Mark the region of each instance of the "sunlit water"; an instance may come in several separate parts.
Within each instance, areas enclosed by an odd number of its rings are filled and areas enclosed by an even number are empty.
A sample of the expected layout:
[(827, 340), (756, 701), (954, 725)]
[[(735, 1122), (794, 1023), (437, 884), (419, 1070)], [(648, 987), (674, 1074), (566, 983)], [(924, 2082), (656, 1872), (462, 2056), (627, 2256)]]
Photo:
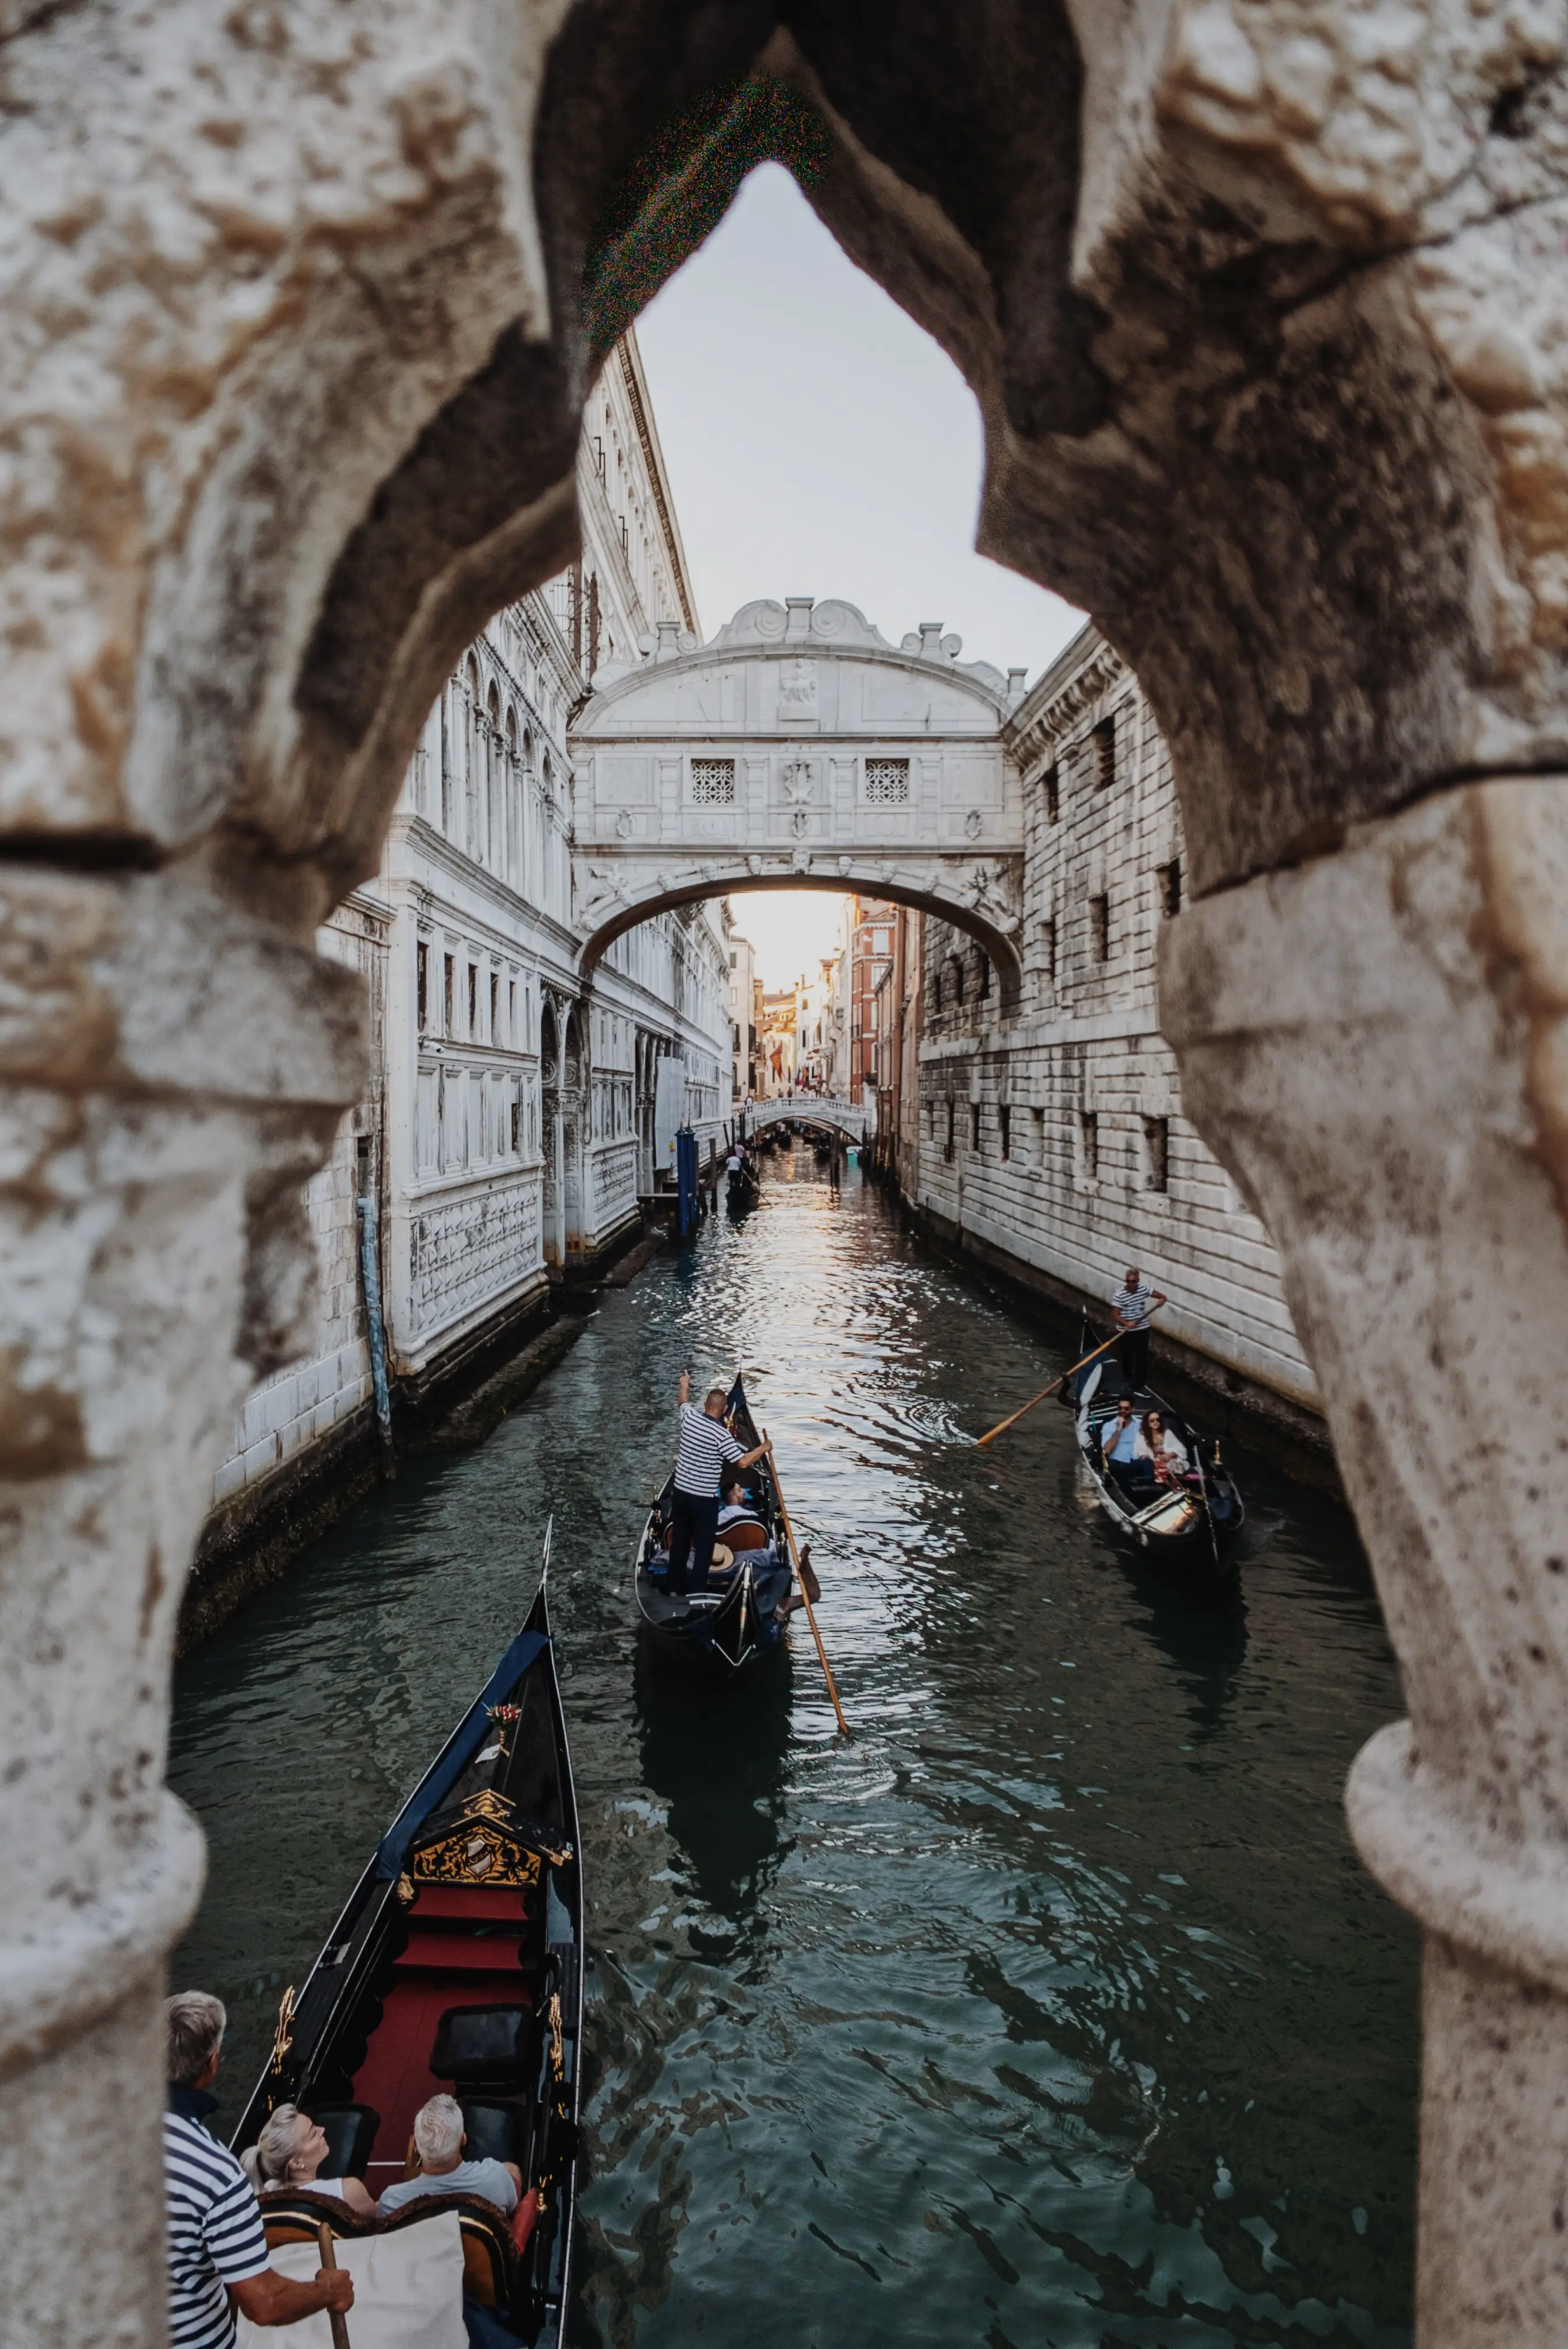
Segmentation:
[[(991, 1450), (971, 1441), (1058, 1366), (1041, 1338), (927, 1257), (855, 1176), (836, 1195), (804, 1154), (773, 1164), (758, 1211), (611, 1293), (561, 1369), (479, 1452), (405, 1473), (196, 1654), (179, 1674), (172, 1778), (208, 1829), (209, 1894), (174, 1971), (230, 2002), (229, 2118), (263, 2055), (282, 1987), (298, 1980), (381, 1828), (528, 1606), (546, 1512), (556, 1513), (552, 1588), (585, 1840), (591, 1930), (587, 2155), (575, 2343), (799, 2349), (929, 2343), (974, 2349), (1408, 2340), (1416, 2048), (1415, 1936), (1354, 1859), (1338, 1806), (1346, 1764), (1371, 1729), (1400, 1710), (1395, 1672), (1352, 1528), (1336, 1506), (1237, 1454), (1251, 1509), (1239, 1597), (1217, 1599), (1161, 1578), (1119, 1548), (1078, 1485), (1068, 1414), (1044, 1407)], [(820, 1618), (854, 1738), (839, 1742), (808, 1634), (798, 1620), (792, 1657), (715, 1700), (638, 1652), (628, 1569), (644, 1508), (671, 1459), (675, 1377), (689, 1361), (700, 1384), (740, 1364), (825, 1585)]]

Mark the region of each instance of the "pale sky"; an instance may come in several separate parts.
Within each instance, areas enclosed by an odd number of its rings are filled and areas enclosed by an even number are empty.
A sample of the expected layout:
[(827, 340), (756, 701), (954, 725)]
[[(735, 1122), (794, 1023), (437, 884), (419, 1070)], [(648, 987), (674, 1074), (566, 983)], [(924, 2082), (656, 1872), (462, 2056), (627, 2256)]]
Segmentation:
[[(781, 166), (767, 165), (752, 175), (720, 226), (640, 317), (637, 331), (705, 637), (712, 636), (747, 600), (798, 595), (849, 599), (893, 643), (925, 619), (963, 636), (965, 657), (1038, 675), (1082, 624), (1063, 601), (974, 553), (983, 454), (977, 404), (950, 360), (839, 248)], [(759, 971), (769, 989), (783, 987), (836, 945), (841, 900), (810, 892), (751, 893), (733, 899), (736, 924), (758, 948)]]

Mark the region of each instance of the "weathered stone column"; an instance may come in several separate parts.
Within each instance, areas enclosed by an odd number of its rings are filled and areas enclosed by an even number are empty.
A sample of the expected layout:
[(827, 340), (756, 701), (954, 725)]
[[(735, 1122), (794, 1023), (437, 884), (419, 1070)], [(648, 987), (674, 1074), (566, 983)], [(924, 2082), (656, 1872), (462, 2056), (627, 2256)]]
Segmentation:
[(163, 1785), (171, 1634), (187, 1560), (210, 1502), (212, 1465), (248, 1385), (295, 1349), (313, 1304), (315, 1265), (301, 1189), (356, 1088), (362, 1050), (358, 980), (179, 876), (84, 877), (17, 864), (0, 869), (0, 1485), (5, 1564), (0, 1579), (0, 1880), (6, 1895), (0, 1952), (0, 2337), (7, 2349), (150, 2343), (162, 2338), (162, 2199), (159, 2103), (163, 1959), (199, 1896), (203, 1864), (198, 1828)]
[(1411, 1718), (1379, 1733), (1358, 1757), (1347, 1793), (1349, 1824), (1367, 1863), (1426, 1929), (1418, 2318), (1425, 2349), (1560, 2349), (1568, 2329), (1568, 777), (1514, 778), (1456, 787), (1352, 833), (1341, 852), (1202, 901), (1167, 927), (1161, 958), (1163, 1028), (1180, 1055), (1187, 1108), (1277, 1237), (1293, 1314), (1321, 1377), (1336, 1448), (1400, 1662)]

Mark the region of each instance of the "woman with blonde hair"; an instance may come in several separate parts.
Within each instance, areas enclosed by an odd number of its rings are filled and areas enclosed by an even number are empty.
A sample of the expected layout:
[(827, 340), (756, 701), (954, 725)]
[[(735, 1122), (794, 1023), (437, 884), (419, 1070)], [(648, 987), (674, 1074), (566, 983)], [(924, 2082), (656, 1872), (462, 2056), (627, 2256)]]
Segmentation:
[(258, 2197), (285, 2189), (333, 2196), (346, 2202), (359, 2217), (374, 2216), (375, 2204), (363, 2182), (355, 2178), (324, 2178), (317, 2174), (329, 2146), (326, 2134), (313, 2118), (291, 2103), (278, 2106), (263, 2127), (255, 2145), (241, 2153), (239, 2158)]

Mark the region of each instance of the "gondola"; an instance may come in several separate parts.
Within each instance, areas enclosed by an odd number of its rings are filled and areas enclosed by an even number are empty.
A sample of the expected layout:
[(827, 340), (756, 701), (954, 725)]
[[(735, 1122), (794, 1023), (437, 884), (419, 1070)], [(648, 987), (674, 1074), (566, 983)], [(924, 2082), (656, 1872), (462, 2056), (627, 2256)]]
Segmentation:
[[(1209, 1582), (1228, 1579), (1237, 1572), (1233, 1546), (1246, 1518), (1243, 1498), (1233, 1476), (1221, 1462), (1218, 1440), (1204, 1438), (1156, 1392), (1143, 1386), (1133, 1395), (1137, 1415), (1155, 1409), (1186, 1449), (1191, 1472), (1183, 1479), (1163, 1485), (1127, 1479), (1102, 1460), (1100, 1432), (1128, 1389), (1119, 1360), (1109, 1352), (1076, 1372), (1062, 1398), (1073, 1407), (1079, 1455), (1101, 1506), (1119, 1531), (1148, 1553), (1151, 1561)], [(1101, 1336), (1085, 1319), (1079, 1352), (1088, 1352)]]
[(324, 2176), (361, 2178), (373, 2197), (404, 2176), (414, 2114), (432, 2094), (454, 2094), (464, 2110), (468, 2158), (492, 2158), (518, 2164), (525, 2190), (514, 2215), (469, 2195), (415, 2199), (384, 2221), (359, 2219), (340, 2199), (271, 2191), (262, 2204), (269, 2243), (312, 2242), (324, 2217), (339, 2240), (391, 2233), (455, 2210), (460, 2225), (464, 2296), (531, 2349), (557, 2349), (565, 2330), (575, 2215), (583, 1980), (583, 1899), (575, 1797), (543, 1579), (523, 1627), (383, 1837), (297, 1995), (284, 1993), (273, 2051), (232, 2139), (237, 2151), (253, 2143), (270, 2112), (285, 2101), (302, 2106), (328, 2134)]
[[(749, 1666), (782, 1647), (791, 1578), (783, 1516), (768, 1457), (764, 1456), (747, 1472), (748, 1504), (766, 1539), (766, 1547), (735, 1549), (730, 1568), (710, 1574), (707, 1588), (681, 1595), (664, 1588), (654, 1562), (666, 1550), (675, 1489), (673, 1470), (649, 1513), (638, 1545), (634, 1576), (637, 1607), (648, 1640), (668, 1659), (724, 1676)], [(747, 1451), (760, 1441), (738, 1374), (727, 1400), (726, 1422)]]
[(727, 1210), (732, 1217), (738, 1218), (749, 1212), (756, 1204), (759, 1194), (759, 1183), (755, 1172), (748, 1166), (744, 1165), (727, 1176)]

